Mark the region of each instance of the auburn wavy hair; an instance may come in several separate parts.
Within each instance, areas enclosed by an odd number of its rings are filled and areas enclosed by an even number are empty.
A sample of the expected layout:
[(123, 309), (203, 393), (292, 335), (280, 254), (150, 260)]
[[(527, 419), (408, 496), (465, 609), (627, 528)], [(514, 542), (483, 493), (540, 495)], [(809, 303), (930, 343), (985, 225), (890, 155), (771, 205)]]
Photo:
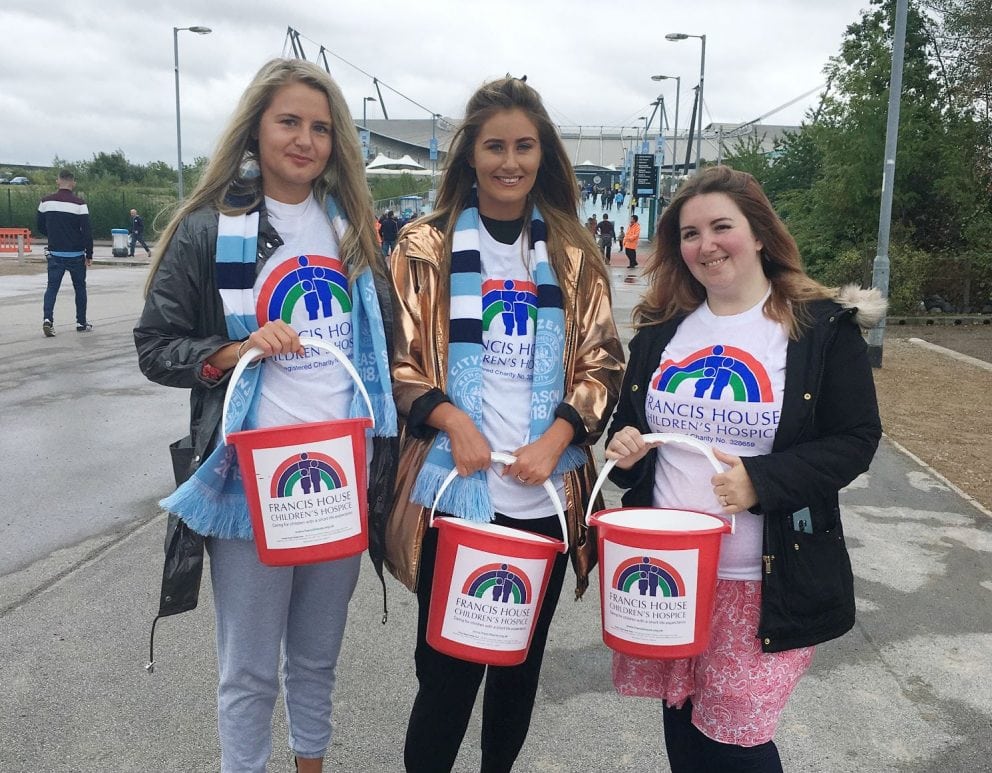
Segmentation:
[(762, 268), (771, 285), (771, 293), (764, 307), (766, 316), (784, 325), (792, 338), (797, 338), (805, 321), (804, 304), (809, 301), (836, 297), (837, 290), (820, 284), (806, 274), (796, 242), (778, 216), (757, 180), (750, 174), (721, 165), (705, 169), (682, 184), (660, 219), (653, 252), (646, 262), (645, 274), (649, 283), (648, 289), (633, 311), (633, 323), (636, 328), (663, 322), (694, 310), (706, 300), (706, 289), (691, 273), (681, 255), (680, 213), (685, 203), (696, 196), (718, 193), (728, 196), (743, 213), (755, 237), (762, 243), (761, 258)]

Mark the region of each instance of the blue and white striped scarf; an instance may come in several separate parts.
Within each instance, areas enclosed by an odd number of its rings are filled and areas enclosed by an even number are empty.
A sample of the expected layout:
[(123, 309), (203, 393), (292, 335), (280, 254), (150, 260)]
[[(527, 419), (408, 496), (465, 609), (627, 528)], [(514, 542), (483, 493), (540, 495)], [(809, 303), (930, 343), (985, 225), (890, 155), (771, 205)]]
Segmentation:
[[(212, 452), (190, 479), (160, 503), (161, 507), (180, 516), (195, 532), (214, 537), (252, 539), (252, 532), (243, 485), (234, 447), (222, 443)], [(220, 215), (215, 259), (217, 283), (223, 303), (228, 335), (231, 340), (242, 340), (258, 328), (254, 296), (259, 212), (233, 216)], [(388, 356), (382, 318), (371, 270), (366, 268), (351, 283), (353, 334), (352, 361), (368, 392), (373, 408), (376, 436), (394, 436), (396, 432), (396, 412), (392, 397)], [(256, 426), (262, 367), (247, 368), (234, 388), (228, 411), (228, 425), (223, 429), (228, 433)], [(340, 244), (348, 224), (331, 197), (327, 197), (326, 212)], [(356, 388), (348, 417), (367, 416), (367, 406)]]
[[(455, 406), (465, 412), (482, 432), (483, 345), (482, 300), (482, 272), (479, 235), (480, 221), (477, 200), (473, 192), (473, 199), (456, 221), (450, 265), (450, 306), (447, 391)], [(529, 229), (531, 260), (538, 289), (534, 368), (530, 412), (530, 443), (541, 437), (555, 419), (555, 411), (565, 395), (564, 372), (565, 319), (560, 287), (548, 259), (546, 223), (535, 207)], [(438, 510), (476, 522), (490, 522), (494, 514), (484, 470), (465, 477), (457, 477), (443, 494), (438, 505)], [(455, 466), (447, 433), (439, 431), (411, 492), (411, 501), (430, 508), (445, 478)], [(585, 453), (576, 446), (570, 444), (560, 458), (554, 474), (561, 474), (585, 463)]]

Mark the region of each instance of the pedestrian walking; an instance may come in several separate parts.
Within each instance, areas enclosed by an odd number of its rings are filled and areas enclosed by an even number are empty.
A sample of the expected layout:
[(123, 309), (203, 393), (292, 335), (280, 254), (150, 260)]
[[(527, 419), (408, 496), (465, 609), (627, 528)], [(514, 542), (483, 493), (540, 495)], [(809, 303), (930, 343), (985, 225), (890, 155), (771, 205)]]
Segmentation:
[(130, 225), (129, 252), (129, 257), (134, 257), (136, 244), (140, 243), (150, 258), (151, 252), (144, 239), (144, 225), (143, 218), (140, 217), (136, 209), (130, 209), (130, 216), (131, 220)]
[(400, 228), (400, 224), (391, 209), (380, 220), (380, 226), (379, 233), (381, 241), (381, 248), (383, 256), (388, 257), (395, 245)]
[(89, 211), (86, 203), (74, 193), (76, 182), (74, 174), (69, 169), (62, 169), (58, 174), (56, 192), (42, 198), (38, 206), (36, 221), (39, 232), (49, 238), (46, 250), (47, 272), (47, 285), (43, 302), (43, 334), (47, 337), (55, 337), (54, 318), (54, 306), (65, 273), (69, 273), (75, 294), (76, 332), (90, 332), (93, 326), (87, 321), (87, 293), (86, 278), (87, 268), (92, 265), (93, 243)]
[[(723, 166), (707, 168), (684, 184), (660, 220), (647, 291), (633, 313), (637, 332), (605, 455), (619, 462), (610, 477), (625, 490), (623, 505), (687, 509), (736, 518), (736, 532), (723, 537), (708, 648), (695, 658), (647, 660), (615, 653), (613, 681), (620, 694), (661, 698), (666, 749), (672, 773), (700, 771), (779, 773), (783, 769), (773, 737), (785, 703), (812, 660), (815, 645), (846, 633), (855, 623), (853, 577), (838, 508), (838, 491), (867, 469), (882, 435), (875, 392), (861, 327), (873, 325), (885, 311), (877, 291), (825, 288), (804, 273), (797, 246), (752, 175)], [(641, 433), (670, 431), (673, 427), (711, 445), (726, 471), (714, 476), (705, 457), (675, 446), (645, 444)]]
[(613, 222), (609, 220), (608, 214), (604, 213), (596, 228), (599, 246), (606, 264), (609, 265), (611, 260), (612, 246), (616, 239)]
[[(464, 661), (436, 651), (425, 641), (437, 545), (437, 529), (427, 527), (427, 516), (440, 485), (453, 468), (460, 474), (439, 502), (439, 510), (472, 521), (487, 522), (557, 538), (564, 536), (542, 485), (550, 479), (566, 503), (570, 547), (579, 596), (587, 586), (593, 545), (580, 521), (594, 468), (590, 450), (612, 410), (622, 370), (622, 349), (612, 317), (608, 276), (601, 262), (582, 258), (596, 252), (596, 244), (576, 220), (577, 190), (568, 156), (538, 93), (521, 79), (509, 77), (485, 84), (470, 98), (461, 125), (452, 142), (434, 213), (406, 230), (392, 255), (391, 270), (397, 297), (394, 391), (405, 428), (395, 501), (387, 531), (387, 566), (417, 596), (419, 610), (415, 658), (418, 687), (406, 733), (404, 760), (408, 773), (450, 771), (458, 754), (482, 680), (486, 683), (482, 715), (482, 771), (509, 772), (525, 741), (535, 700), (547, 635), (563, 583), (567, 559), (561, 554), (553, 564), (526, 661), (515, 667), (492, 667)], [(517, 461), (500, 469), (489, 466), (491, 450), (512, 452)]]
[(597, 221), (595, 216), (589, 216), (586, 221), (585, 226), (590, 233), (594, 240), (597, 235)]
[(638, 216), (632, 214), (629, 222), (627, 231), (624, 236), (622, 227), (620, 242), (629, 261), (629, 268), (634, 268), (638, 266), (636, 250), (640, 239), (640, 228)]
[[(384, 262), (376, 246), (372, 210), (360, 144), (341, 90), (324, 70), (299, 59), (275, 59), (262, 66), (241, 98), (198, 185), (167, 226), (152, 265), (144, 309), (134, 334), (141, 370), (151, 381), (191, 390), (192, 459), (202, 461), (188, 481), (162, 503), (188, 532), (206, 537), (216, 617), (219, 686), (217, 696), (222, 772), (263, 773), (270, 755), (272, 713), (282, 677), (291, 751), (299, 771), (319, 771), (331, 744), (332, 688), (349, 605), (359, 574), (360, 555), (301, 566), (268, 566), (259, 562), (236, 458), (222, 439), (222, 408), (228, 424), (223, 430), (290, 425), (365, 415), (364, 404), (345, 368), (330, 353), (303, 349), (303, 332), (339, 347), (360, 373), (375, 409), (371, 486), (391, 485), (390, 435), (396, 434), (387, 360), (391, 313)], [(176, 594), (195, 599), (199, 578), (195, 539), (189, 538), (167, 556), (159, 615), (190, 608), (163, 610)], [(263, 352), (261, 364), (247, 369), (229, 413), (224, 403), (225, 380), (242, 355), (255, 347)]]

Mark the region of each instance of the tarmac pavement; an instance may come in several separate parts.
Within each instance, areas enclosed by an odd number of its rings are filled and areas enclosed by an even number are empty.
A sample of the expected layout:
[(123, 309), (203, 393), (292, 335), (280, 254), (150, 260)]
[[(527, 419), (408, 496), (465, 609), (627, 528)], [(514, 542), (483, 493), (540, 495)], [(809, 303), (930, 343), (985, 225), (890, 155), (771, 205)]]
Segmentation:
[[(171, 490), (167, 444), (185, 431), (185, 394), (142, 382), (128, 335), (139, 310), (143, 269), (122, 267), (90, 273), (90, 304), (94, 333), (43, 339), (39, 323), (44, 276), (0, 277), (0, 385), (4, 427), (2, 481), (7, 497), (0, 516), (0, 772), (17, 773), (60, 771), (216, 771), (214, 631), (209, 582), (205, 577), (199, 609), (158, 623), (155, 673), (146, 673), (148, 629), (157, 604), (165, 521), (154, 502)], [(842, 493), (844, 524), (855, 570), (859, 617), (852, 633), (819, 647), (813, 666), (789, 702), (776, 737), (787, 771), (909, 773), (992, 771), (992, 517), (959, 495), (940, 477), (885, 439), (870, 470)], [(597, 580), (580, 603), (570, 600), (571, 572), (550, 635), (531, 732), (516, 769), (524, 772), (666, 771), (658, 702), (617, 697), (610, 681), (610, 652), (600, 640)], [(416, 685), (412, 660), (416, 613), (415, 597), (388, 577), (389, 621), (382, 626), (380, 584), (366, 561), (351, 607), (335, 693), (335, 735), (326, 770), (400, 772), (405, 725)], [(637, 273), (614, 267), (614, 307), (623, 330), (644, 284)], [(291, 771), (283, 713), (276, 709), (272, 771)], [(459, 771), (478, 770), (478, 709), (455, 767)], [(70, 320), (71, 286), (62, 290), (56, 313)], [(71, 433), (73, 422), (89, 427), (88, 444)], [(83, 524), (62, 522), (76, 513)], [(47, 424), (55, 412), (65, 419)]]

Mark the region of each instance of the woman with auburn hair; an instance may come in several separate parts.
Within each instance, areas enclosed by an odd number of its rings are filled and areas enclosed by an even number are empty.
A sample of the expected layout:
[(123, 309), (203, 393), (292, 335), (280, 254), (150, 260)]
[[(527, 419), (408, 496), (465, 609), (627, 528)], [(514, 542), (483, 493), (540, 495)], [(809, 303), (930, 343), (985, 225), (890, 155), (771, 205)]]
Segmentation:
[[(872, 376), (860, 328), (874, 325), (885, 311), (877, 291), (825, 288), (804, 273), (796, 244), (752, 176), (721, 165), (701, 172), (682, 185), (660, 220), (655, 250), (644, 272), (650, 285), (634, 311), (635, 334), (617, 412), (610, 427), (606, 458), (619, 460), (610, 477), (624, 489), (623, 506), (675, 508), (735, 517), (736, 531), (723, 537), (708, 649), (694, 658), (647, 660), (614, 653), (613, 679), (620, 694), (662, 698), (666, 749), (673, 773), (700, 771), (774, 773), (783, 770), (773, 738), (782, 708), (812, 660), (814, 645), (845, 634), (854, 624), (853, 577), (840, 519), (838, 491), (867, 469), (882, 435)], [(709, 443), (727, 470), (715, 476), (704, 457), (678, 444), (645, 444), (643, 433), (679, 432)]]
[[(367, 415), (363, 398), (336, 357), (300, 342), (303, 335), (338, 346), (358, 369), (372, 400), (376, 432), (370, 481), (387, 486), (396, 465), (387, 437), (396, 433), (388, 363), (391, 315), (384, 263), (376, 244), (372, 207), (357, 136), (342, 93), (329, 75), (306, 61), (277, 59), (264, 64), (245, 91), (198, 186), (166, 227), (151, 270), (144, 309), (134, 333), (141, 369), (151, 381), (191, 390), (192, 476), (161, 504), (170, 514), (171, 528), (206, 537), (216, 615), (219, 682), (218, 716), (222, 771), (264, 771), (271, 752), (271, 725), (281, 666), (291, 749), (299, 771), (320, 771), (331, 739), (332, 692), (349, 603), (358, 578), (360, 556), (296, 566), (267, 566), (259, 562), (234, 449), (223, 442), (223, 432)], [(195, 601), (199, 577), (195, 538), (169, 541), (160, 615), (182, 610), (166, 605), (180, 587)], [(253, 347), (262, 350), (262, 363), (245, 370), (225, 428), (220, 425), (231, 368)], [(287, 288), (282, 304), (275, 300)]]
[[(576, 178), (561, 141), (537, 92), (521, 79), (508, 77), (484, 84), (469, 100), (462, 123), (451, 144), (434, 214), (405, 229), (391, 257), (391, 272), (397, 296), (394, 390), (402, 426), (395, 504), (386, 529), (386, 562), (395, 576), (417, 595), (419, 610), (415, 661), (419, 687), (407, 729), (404, 758), (407, 771), (450, 771), (456, 759), (481, 682), (486, 682), (482, 721), (482, 771), (510, 771), (529, 729), (547, 635), (563, 583), (567, 559), (560, 555), (553, 565), (526, 661), (514, 667), (489, 667), (441, 654), (425, 641), (437, 545), (437, 530), (427, 527), (427, 514), (443, 480), (455, 468), (460, 476), (440, 500), (438, 510), (454, 516), (561, 538), (560, 524), (542, 486), (550, 478), (566, 506), (571, 556), (580, 596), (595, 560), (595, 547), (581, 520), (595, 472), (590, 451), (611, 413), (622, 372), (622, 349), (612, 317), (608, 277), (590, 233), (579, 223)], [(491, 300), (482, 285), (498, 287), (503, 310), (484, 323), (482, 310)], [(490, 467), (491, 451), (512, 452), (514, 464)]]

